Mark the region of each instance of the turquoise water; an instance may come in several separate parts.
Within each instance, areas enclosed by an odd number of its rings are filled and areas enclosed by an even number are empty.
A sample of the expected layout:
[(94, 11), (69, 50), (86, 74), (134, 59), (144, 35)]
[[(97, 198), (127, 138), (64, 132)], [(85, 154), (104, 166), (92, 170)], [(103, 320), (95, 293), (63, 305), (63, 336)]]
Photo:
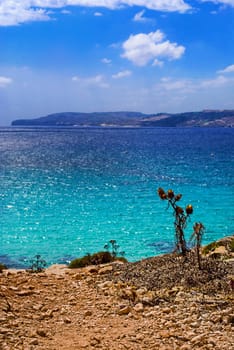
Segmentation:
[(101, 250), (110, 239), (115, 239), (130, 261), (136, 260), (173, 250), (174, 243), (173, 218), (171, 211), (166, 209), (166, 204), (157, 197), (156, 192), (159, 186), (167, 189), (172, 188), (177, 192), (183, 194), (181, 205), (193, 204), (195, 210), (187, 229), (187, 235), (191, 234), (193, 222), (202, 221), (206, 228), (204, 243), (234, 233), (233, 209), (234, 183), (234, 130), (221, 128), (210, 129), (196, 128), (187, 129), (171, 128), (113, 129), (90, 128), (86, 129), (1, 129), (0, 131), (0, 216), (1, 220), (0, 247), (0, 261), (4, 261), (10, 266), (26, 266), (29, 259), (39, 253), (49, 264), (68, 261), (75, 257)]

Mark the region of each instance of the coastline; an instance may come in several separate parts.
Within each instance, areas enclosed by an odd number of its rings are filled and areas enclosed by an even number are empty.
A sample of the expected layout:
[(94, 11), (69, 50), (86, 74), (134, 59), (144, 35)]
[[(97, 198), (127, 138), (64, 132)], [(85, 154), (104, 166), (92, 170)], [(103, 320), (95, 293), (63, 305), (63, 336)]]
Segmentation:
[[(234, 342), (233, 323), (234, 325), (233, 292), (228, 283), (233, 269), (233, 257), (231, 263), (222, 261), (219, 265), (223, 270), (215, 270), (211, 281), (202, 280), (202, 285), (185, 284), (186, 273), (179, 280), (173, 281), (171, 272), (169, 277), (168, 271), (175, 271), (180, 264), (180, 260), (169, 254), (132, 263), (124, 264), (113, 263), (88, 267), (79, 269), (69, 269), (64, 265), (55, 265), (48, 268), (43, 272), (35, 274), (22, 270), (5, 270), (0, 276), (0, 338), (1, 350), (16, 349), (60, 350), (95, 349), (161, 349), (165, 350), (174, 349), (182, 350), (197, 349), (217, 349), (231, 350)], [(192, 263), (193, 277), (196, 271), (196, 266)], [(166, 279), (171, 276), (172, 286)], [(152, 287), (148, 284), (150, 276)]]

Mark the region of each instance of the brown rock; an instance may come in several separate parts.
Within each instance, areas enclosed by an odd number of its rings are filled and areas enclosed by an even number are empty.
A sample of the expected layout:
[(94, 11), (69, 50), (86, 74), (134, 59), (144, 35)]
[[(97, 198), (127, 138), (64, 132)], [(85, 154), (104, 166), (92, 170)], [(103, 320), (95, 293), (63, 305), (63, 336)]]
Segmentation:
[(92, 311), (91, 310), (87, 310), (86, 312), (85, 310), (84, 316), (87, 317), (88, 317), (92, 315)]
[(39, 344), (38, 339), (32, 339), (29, 344), (30, 345), (38, 345)]
[(47, 335), (46, 331), (42, 329), (38, 329), (36, 332), (39, 336), (44, 337), (48, 336)]
[(129, 305), (125, 306), (121, 306), (119, 310), (118, 309), (118, 314), (121, 315), (126, 315), (130, 313), (131, 311), (131, 309)]
[(144, 311), (144, 307), (142, 303), (139, 303), (137, 304), (132, 308), (137, 312), (143, 312)]
[(18, 296), (23, 296), (21, 297), (25, 296), (29, 296), (33, 294), (34, 292), (31, 290), (23, 290), (21, 291), (20, 291), (16, 293)]
[(99, 274), (105, 274), (111, 272), (113, 269), (114, 268), (110, 265), (106, 266), (105, 266), (101, 268), (100, 267)]

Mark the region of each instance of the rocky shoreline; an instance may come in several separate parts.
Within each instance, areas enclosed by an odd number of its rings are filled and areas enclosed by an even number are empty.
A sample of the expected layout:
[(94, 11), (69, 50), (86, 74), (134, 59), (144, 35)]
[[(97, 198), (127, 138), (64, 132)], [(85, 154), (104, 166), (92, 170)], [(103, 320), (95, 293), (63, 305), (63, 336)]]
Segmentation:
[(234, 323), (233, 264), (233, 253), (223, 251), (225, 259), (215, 260), (212, 256), (217, 248), (221, 251), (220, 245), (203, 259), (204, 271), (199, 273), (195, 262), (191, 256), (188, 262), (171, 254), (126, 264), (115, 263), (88, 267), (80, 269), (69, 269), (63, 265), (55, 265), (40, 273), (33, 274), (23, 270), (5, 270), (0, 275), (0, 350), (59, 350), (100, 349), (104, 350), (129, 349), (152, 349), (169, 350), (212, 349), (229, 350), (233, 349), (234, 339), (233, 327)]

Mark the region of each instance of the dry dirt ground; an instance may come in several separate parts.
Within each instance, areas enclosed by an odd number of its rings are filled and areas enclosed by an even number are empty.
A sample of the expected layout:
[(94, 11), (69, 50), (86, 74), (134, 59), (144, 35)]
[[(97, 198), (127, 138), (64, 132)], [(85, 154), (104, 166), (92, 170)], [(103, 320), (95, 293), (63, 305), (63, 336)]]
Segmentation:
[(80, 269), (70, 269), (61, 265), (55, 265), (40, 273), (30, 273), (26, 271), (6, 270), (0, 273), (0, 350), (64, 350), (97, 349), (108, 350), (127, 349), (184, 350), (195, 349), (234, 350), (234, 306), (233, 283), (233, 260), (214, 266), (214, 273), (209, 273), (213, 266), (208, 266), (207, 273), (199, 275), (193, 262), (184, 264), (181, 270), (181, 261), (171, 255), (146, 260), (137, 263), (120, 265), (115, 263), (102, 266), (93, 266)]

